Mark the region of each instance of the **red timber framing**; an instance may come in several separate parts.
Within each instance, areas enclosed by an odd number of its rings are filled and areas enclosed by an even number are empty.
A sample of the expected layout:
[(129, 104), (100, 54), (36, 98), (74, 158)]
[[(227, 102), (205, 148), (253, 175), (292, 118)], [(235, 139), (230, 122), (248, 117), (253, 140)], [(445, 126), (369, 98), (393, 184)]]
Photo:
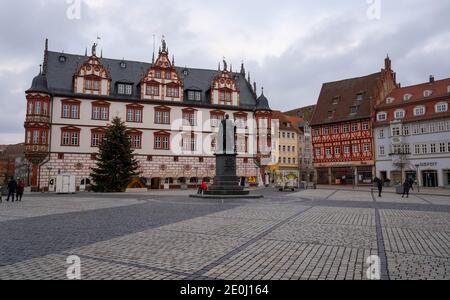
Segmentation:
[[(233, 76), (233, 73), (228, 70), (226, 64), (225, 64), (223, 69), (220, 73), (213, 81), (211, 89), (211, 104), (215, 105), (232, 106), (240, 106), (240, 90), (236, 80)], [(233, 103), (233, 99), (237, 99), (236, 103)]]

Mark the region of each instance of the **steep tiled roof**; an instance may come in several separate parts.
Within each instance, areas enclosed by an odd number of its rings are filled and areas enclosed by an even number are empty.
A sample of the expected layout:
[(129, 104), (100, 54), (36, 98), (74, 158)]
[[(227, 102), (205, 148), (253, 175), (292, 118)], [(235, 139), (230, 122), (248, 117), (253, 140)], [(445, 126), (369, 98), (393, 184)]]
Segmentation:
[[(436, 81), (430, 81), (426, 83), (399, 88), (393, 90), (380, 105), (377, 106), (377, 109), (380, 109), (392, 106), (396, 106), (410, 103), (419, 102), (423, 100), (433, 99), (445, 96), (449, 96), (450, 94), (449, 87), (450, 89), (450, 78)], [(428, 96), (423, 95), (425, 91), (430, 91), (433, 93)], [(410, 95), (409, 100), (405, 101), (405, 95)], [(390, 99), (390, 101), (386, 100)]]
[[(372, 109), (377, 85), (382, 73), (375, 73), (367, 76), (326, 83), (323, 85), (312, 120), (312, 125), (328, 124), (354, 120), (371, 117)], [(357, 107), (357, 111), (352, 114), (352, 107)], [(362, 100), (358, 100), (358, 94), (362, 94)]]
[(305, 107), (304, 107), (286, 112), (284, 113), (289, 116), (299, 117), (303, 119), (304, 119), (305, 122), (310, 122), (313, 116), (316, 106), (317, 105), (313, 105)]
[[(73, 76), (79, 68), (88, 58), (83, 55), (75, 55), (49, 51), (48, 56), (46, 74), (49, 92), (55, 94), (71, 95), (73, 92)], [(117, 82), (125, 82), (134, 84), (134, 95), (130, 97), (117, 95), (112, 91), (111, 95), (115, 98), (119, 98), (139, 100), (140, 82), (148, 70), (152, 66), (150, 63), (102, 58), (100, 60), (103, 66), (107, 69), (112, 79), (113, 88)], [(190, 68), (176, 67), (176, 70), (184, 82), (184, 90), (193, 89), (202, 91), (202, 102), (199, 104), (209, 105), (210, 101), (209, 91), (215, 77), (220, 74), (218, 70), (210, 70)], [(252, 110), (256, 108), (257, 100), (244, 75), (240, 73), (233, 73), (238, 83), (240, 91), (240, 108)], [(121, 62), (125, 62), (126, 68), (121, 67)], [(59, 61), (61, 56), (65, 58), (64, 62)]]
[[(279, 120), (280, 124), (280, 130), (300, 131), (299, 130), (298, 123), (302, 121), (302, 119), (288, 116), (283, 113), (279, 111), (273, 111), (272, 114), (272, 119), (274, 119)], [(288, 126), (290, 123), (290, 127)]]

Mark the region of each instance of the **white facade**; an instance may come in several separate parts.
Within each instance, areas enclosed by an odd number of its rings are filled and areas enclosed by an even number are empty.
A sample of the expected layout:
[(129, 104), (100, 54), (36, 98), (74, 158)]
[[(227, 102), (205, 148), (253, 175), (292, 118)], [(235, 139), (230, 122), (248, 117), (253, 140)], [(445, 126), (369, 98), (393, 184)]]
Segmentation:
[[(404, 124), (400, 121), (395, 121), (389, 125), (376, 128), (374, 137), (376, 146), (376, 170), (378, 178), (390, 179), (393, 184), (398, 184), (408, 176), (414, 178), (423, 187), (445, 187), (450, 188), (450, 118), (445, 119), (438, 119)], [(403, 174), (400, 172), (403, 167)]]

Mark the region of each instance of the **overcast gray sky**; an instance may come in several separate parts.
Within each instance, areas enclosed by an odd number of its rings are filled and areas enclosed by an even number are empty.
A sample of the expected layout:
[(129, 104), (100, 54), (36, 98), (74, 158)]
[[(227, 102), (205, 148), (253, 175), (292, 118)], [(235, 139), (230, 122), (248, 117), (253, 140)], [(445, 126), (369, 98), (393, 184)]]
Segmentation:
[[(0, 0), (0, 144), (24, 142), (23, 125), (25, 114), (25, 91), (38, 71), (43, 56), (44, 38), (50, 39), (50, 50), (81, 54), (95, 41), (98, 34), (101, 38), (99, 48), (103, 49), (104, 57), (146, 61), (151, 61), (154, 33), (158, 41), (164, 33), (171, 52), (175, 55), (177, 65), (215, 69), (223, 56), (238, 70), (242, 59), (259, 87), (264, 86), (272, 107), (283, 111), (315, 103), (323, 82), (365, 75), (379, 71), (388, 52), (399, 80), (404, 85), (419, 83), (427, 80), (431, 73), (438, 79), (450, 76), (450, 0), (350, 0), (344, 1), (282, 0), (213, 0), (168, 0), (164, 1), (144, 0)], [(81, 1), (81, 10), (72, 10), (77, 1)], [(377, 9), (379, 2), (382, 10)]]

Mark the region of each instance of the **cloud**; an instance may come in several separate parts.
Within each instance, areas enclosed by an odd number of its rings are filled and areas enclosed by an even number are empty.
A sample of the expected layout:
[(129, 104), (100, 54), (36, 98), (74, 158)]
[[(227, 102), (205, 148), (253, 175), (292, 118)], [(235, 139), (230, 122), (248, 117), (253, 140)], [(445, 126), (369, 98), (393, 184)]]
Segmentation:
[(153, 35), (159, 41), (162, 34), (166, 35), (170, 51), (174, 54), (178, 65), (214, 69), (224, 55), (236, 70), (243, 59), (259, 87), (263, 85), (274, 109), (286, 110), (316, 103), (323, 82), (365, 75), (379, 71), (383, 65), (383, 60), (387, 52), (391, 57), (400, 81), (405, 85), (418, 83), (426, 80), (431, 73), (438, 78), (448, 77), (450, 41), (450, 29), (447, 15), (450, 10), (450, 2), (446, 0), (427, 1), (415, 0), (382, 1), (381, 20), (369, 20), (366, 13), (368, 7), (367, 0), (336, 1), (260, 0), (237, 1), (171, 0), (166, 1), (146, 0), (83, 0), (79, 19), (69, 20), (66, 13), (69, 6), (65, 0), (18, 0), (0, 4), (0, 35), (3, 39), (0, 48), (0, 104), (2, 116), (0, 120), (0, 143), (22, 142), (23, 138), (23, 125), (25, 110), (25, 91), (30, 85), (42, 62), (44, 38), (49, 37), (51, 50), (82, 54), (100, 35), (100, 47), (106, 57), (150, 61), (153, 48)]

